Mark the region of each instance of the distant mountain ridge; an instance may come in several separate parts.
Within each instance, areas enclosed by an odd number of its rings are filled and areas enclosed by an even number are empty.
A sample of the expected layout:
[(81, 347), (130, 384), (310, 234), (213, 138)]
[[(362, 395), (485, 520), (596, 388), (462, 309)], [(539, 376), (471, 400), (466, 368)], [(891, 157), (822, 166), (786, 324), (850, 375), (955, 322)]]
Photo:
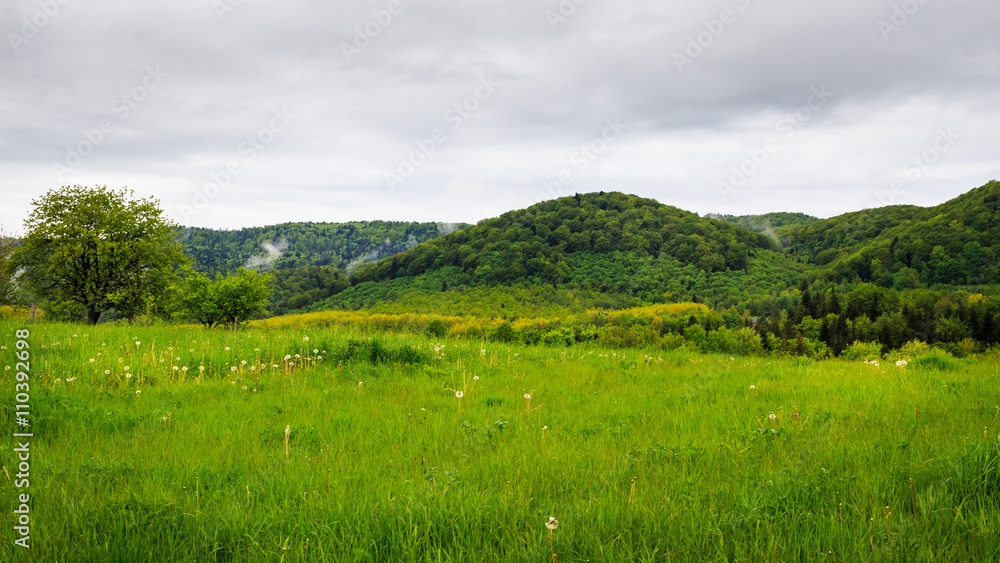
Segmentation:
[(180, 228), (177, 239), (184, 245), (186, 254), (194, 259), (196, 269), (209, 274), (233, 271), (241, 267), (262, 270), (294, 269), (309, 266), (321, 266), (341, 270), (350, 270), (362, 264), (396, 254), (465, 225), (459, 224), (378, 221), (334, 223), (291, 223), (234, 230), (217, 230), (193, 227)]

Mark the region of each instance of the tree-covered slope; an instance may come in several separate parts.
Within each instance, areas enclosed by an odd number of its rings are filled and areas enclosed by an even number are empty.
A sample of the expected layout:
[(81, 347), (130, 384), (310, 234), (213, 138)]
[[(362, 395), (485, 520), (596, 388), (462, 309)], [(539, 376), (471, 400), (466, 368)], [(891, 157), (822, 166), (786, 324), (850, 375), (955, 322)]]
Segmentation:
[(668, 257), (707, 272), (747, 269), (755, 252), (777, 248), (768, 237), (728, 223), (710, 219), (647, 199), (615, 192), (600, 192), (561, 198), (540, 203), (526, 209), (514, 211), (428, 242), (391, 258), (360, 268), (351, 278), (352, 284), (386, 281), (401, 277), (414, 277), (446, 267), (457, 268), (454, 284), (465, 285), (559, 284), (580, 274), (572, 271), (570, 257), (584, 253), (603, 255), (631, 253), (640, 258)]
[(792, 233), (791, 250), (809, 257), (811, 263), (822, 267), (817, 276), (841, 281), (855, 279), (897, 289), (942, 284), (955, 285), (1000, 283), (1000, 182), (992, 181), (983, 186), (935, 207), (894, 206), (847, 214), (800, 228)]
[(454, 228), (442, 224), (432, 223), (373, 221), (341, 223), (288, 223), (279, 225), (224, 231), (190, 227), (181, 229), (177, 238), (186, 248), (185, 253), (195, 259), (195, 269), (206, 273), (229, 272), (242, 267), (285, 270), (314, 266), (323, 266), (340, 270), (346, 270), (363, 263), (377, 260), (406, 250), (445, 233)]

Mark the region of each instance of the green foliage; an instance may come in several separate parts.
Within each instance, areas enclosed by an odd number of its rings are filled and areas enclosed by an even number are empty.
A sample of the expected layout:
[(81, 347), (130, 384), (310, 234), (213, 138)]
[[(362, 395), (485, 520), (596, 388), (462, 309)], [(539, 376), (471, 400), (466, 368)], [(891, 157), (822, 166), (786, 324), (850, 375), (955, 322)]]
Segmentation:
[(754, 251), (776, 248), (767, 237), (723, 222), (709, 219), (649, 200), (616, 192), (599, 192), (547, 201), (519, 211), (514, 211), (431, 241), (399, 255), (359, 269), (351, 278), (353, 284), (388, 281), (401, 277), (414, 277), (445, 267), (460, 268), (459, 283), (470, 285), (561, 285), (575, 272), (570, 258), (577, 253), (632, 253), (641, 259), (648, 257), (673, 257), (684, 265), (692, 265), (707, 272), (745, 269)]
[(76, 317), (79, 311), (89, 324), (93, 324), (113, 308), (118, 316), (131, 320), (150, 305), (171, 281), (175, 265), (187, 262), (174, 238), (176, 226), (164, 216), (155, 199), (131, 200), (132, 192), (124, 189), (116, 192), (103, 187), (69, 186), (53, 190), (33, 202), (34, 207), (26, 223), (27, 232), (9, 260), (8, 272), (23, 268), (22, 280), (27, 288), (55, 311), (63, 311), (65, 316)]
[(205, 274), (188, 270), (178, 299), (181, 315), (185, 318), (195, 320), (210, 328), (219, 325), (234, 325), (254, 319), (263, 314), (271, 293), (271, 276), (241, 268), (237, 273), (224, 276), (218, 273), (213, 283)]
[(9, 265), (9, 260), (15, 249), (17, 244), (15, 238), (6, 235), (0, 228), (0, 307), (13, 306), (22, 305), (24, 300), (20, 288), (15, 280), (14, 273)]
[(1000, 182), (993, 181), (936, 207), (895, 206), (852, 213), (800, 227), (790, 232), (789, 251), (809, 257), (810, 262), (821, 267), (817, 275), (824, 278), (842, 281), (858, 280), (889, 288), (904, 289), (937, 284), (1000, 284), (1000, 212)]
[(878, 360), (882, 358), (882, 346), (876, 343), (855, 341), (842, 353), (841, 357), (848, 360), (863, 361), (867, 361)]
[(433, 319), (428, 325), (425, 331), (428, 336), (436, 338), (443, 338), (447, 336), (448, 328), (446, 324), (441, 319)]
[[(234, 271), (242, 267), (259, 270), (298, 270), (298, 273), (288, 273), (289, 277), (301, 276), (303, 271), (312, 272), (318, 267), (342, 271), (401, 252), (463, 225), (449, 225), (432, 223), (372, 221), (340, 223), (292, 223), (227, 231), (188, 227), (177, 231), (178, 241), (185, 246), (185, 252), (194, 259), (197, 270), (210, 275)], [(277, 276), (280, 286), (286, 276)]]

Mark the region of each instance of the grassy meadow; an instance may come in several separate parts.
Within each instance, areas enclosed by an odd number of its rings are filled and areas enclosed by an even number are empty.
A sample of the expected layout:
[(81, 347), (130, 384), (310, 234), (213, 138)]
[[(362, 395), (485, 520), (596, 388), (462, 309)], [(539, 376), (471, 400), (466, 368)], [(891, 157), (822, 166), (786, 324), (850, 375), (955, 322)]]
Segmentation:
[[(2, 561), (133, 562), (196, 561), (461, 561), (560, 562), (583, 561), (1000, 561), (1000, 380), (996, 357), (956, 359), (939, 356), (861, 361), (715, 356), (685, 351), (529, 346), (365, 332), (344, 326), (255, 328), (234, 332), (188, 327), (88, 326), (41, 322), (30, 328), (31, 475), (29, 489), (15, 489), (15, 330), (27, 328), (22, 321), (0, 321), (0, 422), (7, 437), (0, 441)], [(30, 551), (13, 544), (17, 494), (31, 493)]]

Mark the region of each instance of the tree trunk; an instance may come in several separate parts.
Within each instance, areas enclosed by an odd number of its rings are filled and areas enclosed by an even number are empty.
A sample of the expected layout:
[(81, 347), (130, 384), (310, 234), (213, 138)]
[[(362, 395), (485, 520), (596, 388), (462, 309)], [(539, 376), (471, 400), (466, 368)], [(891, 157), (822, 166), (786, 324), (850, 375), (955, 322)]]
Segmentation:
[(93, 308), (89, 308), (88, 313), (87, 324), (92, 325), (96, 325), (101, 313)]

